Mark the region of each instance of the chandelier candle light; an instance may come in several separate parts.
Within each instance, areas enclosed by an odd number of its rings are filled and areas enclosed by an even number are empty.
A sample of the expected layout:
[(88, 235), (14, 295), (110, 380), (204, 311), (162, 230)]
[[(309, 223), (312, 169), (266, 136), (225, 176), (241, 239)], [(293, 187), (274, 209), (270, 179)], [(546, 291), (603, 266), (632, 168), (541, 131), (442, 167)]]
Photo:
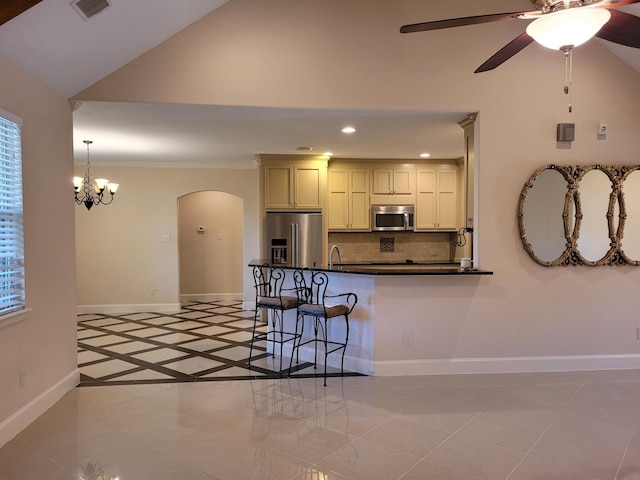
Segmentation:
[[(82, 141), (87, 145), (87, 168), (84, 178), (77, 176), (73, 178), (75, 201), (78, 205), (84, 204), (88, 211), (95, 205), (102, 204), (107, 205), (111, 203), (118, 188), (119, 184), (109, 182), (109, 180), (101, 178), (94, 180), (91, 174), (90, 167), (89, 147), (93, 142), (89, 140)], [(109, 192), (110, 196), (107, 202), (104, 197), (105, 189)]]

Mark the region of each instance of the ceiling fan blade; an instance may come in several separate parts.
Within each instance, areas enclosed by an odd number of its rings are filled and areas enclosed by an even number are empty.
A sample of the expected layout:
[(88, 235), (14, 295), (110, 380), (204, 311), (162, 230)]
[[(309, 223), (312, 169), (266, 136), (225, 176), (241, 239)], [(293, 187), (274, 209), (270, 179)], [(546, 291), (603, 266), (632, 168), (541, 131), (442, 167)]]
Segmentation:
[(408, 33), (435, 30), (463, 26), (502, 21), (511, 20), (517, 18), (517, 17), (532, 12), (511, 12), (509, 13), (500, 13), (450, 19), (441, 20), (405, 25), (400, 28), (400, 33)]
[(529, 45), (534, 42), (534, 39), (525, 32), (506, 45), (480, 66), (476, 69), (474, 73), (479, 73), (491, 70), (496, 68)]
[(599, 38), (613, 42), (622, 45), (635, 48), (640, 48), (640, 17), (635, 16), (621, 11), (611, 10), (611, 18), (600, 30), (596, 35)]
[(609, 0), (608, 2), (604, 3), (601, 5), (595, 5), (595, 6), (606, 9), (614, 9), (623, 6), (638, 3), (640, 2), (640, 0)]

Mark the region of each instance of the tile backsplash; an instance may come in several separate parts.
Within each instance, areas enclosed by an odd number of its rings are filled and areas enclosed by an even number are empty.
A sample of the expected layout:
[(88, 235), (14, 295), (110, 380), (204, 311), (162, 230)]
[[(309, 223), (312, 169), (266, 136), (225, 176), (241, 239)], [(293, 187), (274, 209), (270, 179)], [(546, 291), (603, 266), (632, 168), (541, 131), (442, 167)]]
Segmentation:
[(330, 232), (328, 238), (329, 245), (335, 244), (339, 246), (343, 262), (359, 262), (364, 261), (387, 262), (403, 262), (409, 259), (418, 262), (448, 262), (452, 260), (452, 241), (455, 233), (435, 233), (397, 232)]

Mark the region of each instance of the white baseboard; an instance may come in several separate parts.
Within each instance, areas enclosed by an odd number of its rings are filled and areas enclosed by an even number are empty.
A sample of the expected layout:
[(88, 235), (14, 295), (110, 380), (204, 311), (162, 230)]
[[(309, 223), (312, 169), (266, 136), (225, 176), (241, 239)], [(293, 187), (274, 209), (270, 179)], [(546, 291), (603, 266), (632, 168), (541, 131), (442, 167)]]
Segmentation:
[(0, 423), (0, 448), (12, 439), (25, 428), (51, 407), (68, 392), (77, 386), (80, 382), (80, 373), (79, 368), (75, 370), (27, 404), (15, 413)]
[(99, 313), (106, 314), (129, 313), (140, 313), (144, 312), (165, 313), (178, 313), (181, 309), (181, 304), (122, 304), (100, 305), (77, 305), (77, 314), (84, 314)]
[(373, 374), (377, 376), (441, 375), (448, 374), (513, 373), (546, 372), (608, 370), (623, 369), (640, 369), (640, 355), (595, 355), (573, 356), (519, 357), (489, 358), (464, 358), (394, 361), (383, 361), (373, 362)]
[(181, 302), (184, 303), (191, 301), (203, 302), (218, 301), (240, 301), (244, 298), (242, 293), (212, 293), (208, 294), (204, 293), (202, 294), (181, 294), (180, 297)]
[[(366, 375), (373, 375), (372, 361), (362, 358), (350, 356), (347, 353), (344, 358), (344, 371), (360, 373)], [(301, 346), (298, 353), (298, 357), (301, 362), (314, 362), (314, 348), (313, 344)], [(341, 351), (328, 355), (328, 366), (339, 369), (341, 365)], [(292, 346), (285, 344), (283, 347), (283, 357), (291, 358), (292, 353)], [(318, 357), (318, 365), (324, 365), (324, 353), (319, 344)], [(271, 352), (272, 345), (269, 341), (268, 346), (268, 351)], [(279, 354), (279, 346), (276, 346), (278, 356)]]

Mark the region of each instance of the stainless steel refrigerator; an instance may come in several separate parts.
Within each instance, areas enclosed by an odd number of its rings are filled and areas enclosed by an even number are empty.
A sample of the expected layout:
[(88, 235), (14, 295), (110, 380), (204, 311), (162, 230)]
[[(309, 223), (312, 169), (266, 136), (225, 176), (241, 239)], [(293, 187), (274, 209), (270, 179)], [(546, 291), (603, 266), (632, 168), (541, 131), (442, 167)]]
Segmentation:
[(266, 216), (265, 241), (265, 257), (273, 263), (284, 263), (299, 266), (313, 266), (322, 264), (322, 213), (268, 212)]

